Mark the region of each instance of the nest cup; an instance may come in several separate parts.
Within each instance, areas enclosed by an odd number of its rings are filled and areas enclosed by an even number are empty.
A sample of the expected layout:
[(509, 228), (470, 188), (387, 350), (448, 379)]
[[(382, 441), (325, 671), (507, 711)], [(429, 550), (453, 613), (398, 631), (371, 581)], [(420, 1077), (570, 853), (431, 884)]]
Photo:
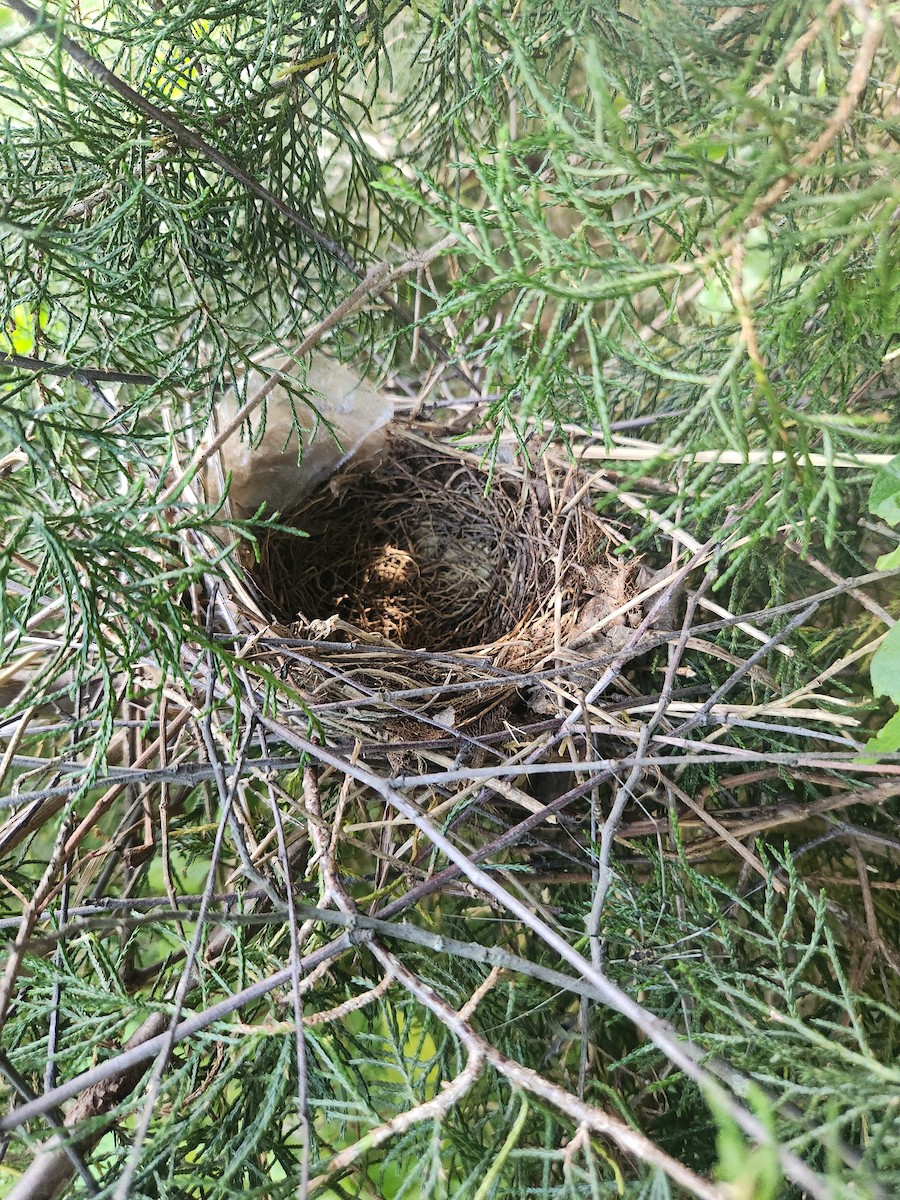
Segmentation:
[(608, 560), (609, 538), (599, 519), (577, 497), (579, 479), (575, 471), (544, 471), (539, 475), (501, 466), (489, 477), (472, 454), (392, 428), (380, 464), (374, 469), (349, 468), (341, 472), (284, 519), (307, 534), (305, 538), (273, 531), (265, 542), (256, 580), (281, 622), (338, 641), (353, 640), (355, 635), (402, 649), (441, 652), (491, 648), (509, 667), (531, 666), (571, 637), (585, 598), (597, 596), (615, 575), (621, 588), (621, 566)]

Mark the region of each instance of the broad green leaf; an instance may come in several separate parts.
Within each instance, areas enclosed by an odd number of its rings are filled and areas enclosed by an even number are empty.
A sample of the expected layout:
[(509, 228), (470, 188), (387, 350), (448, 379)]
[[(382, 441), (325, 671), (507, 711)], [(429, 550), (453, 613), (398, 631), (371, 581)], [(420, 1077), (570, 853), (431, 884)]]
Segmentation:
[(882, 728), (871, 738), (866, 743), (864, 753), (860, 756), (859, 761), (868, 762), (888, 754), (897, 753), (900, 749), (900, 712), (894, 714)]
[(873, 658), (871, 668), (871, 676), (874, 694), (878, 696), (886, 696), (900, 704), (900, 622), (892, 627)]
[(871, 488), (869, 500), (869, 511), (892, 525), (900, 524), (900, 454), (891, 460), (875, 477)]

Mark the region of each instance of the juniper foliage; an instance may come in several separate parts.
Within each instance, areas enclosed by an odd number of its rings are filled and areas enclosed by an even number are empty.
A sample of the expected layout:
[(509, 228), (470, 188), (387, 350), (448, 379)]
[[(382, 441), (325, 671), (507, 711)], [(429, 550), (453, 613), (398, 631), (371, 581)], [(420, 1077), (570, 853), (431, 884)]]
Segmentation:
[[(565, 0), (372, 2), (119, 2), (31, 7), (18, 0), (0, 9), (0, 549), (2, 921), (12, 946), (0, 999), (3, 1077), (20, 1102), (93, 1069), (148, 1021), (176, 1021), (269, 980), (234, 1011), (215, 1011), (168, 1055), (159, 1081), (79, 1116), (65, 1194), (202, 1197), (295, 1195), (420, 1197), (682, 1197), (728, 1182), (747, 1197), (888, 1197), (900, 1186), (896, 1109), (898, 931), (894, 776), (859, 767), (857, 730), (873, 703), (858, 668), (897, 602), (886, 581), (871, 599), (856, 586), (890, 531), (859, 527), (874, 469), (898, 451), (898, 30), (892, 5), (794, 0), (727, 6)], [(643, 517), (626, 538), (650, 553), (729, 535), (718, 566), (717, 598), (733, 615), (807, 600), (823, 580), (789, 545), (823, 554), (839, 595), (798, 626), (791, 655), (758, 649), (746, 622), (696, 636), (681, 676), (733, 703), (646, 770), (659, 782), (619, 836), (605, 904), (600, 966), (623, 991), (675, 1027), (763, 1132), (752, 1146), (731, 1114), (620, 1013), (517, 967), (491, 978), (490, 946), (558, 970), (561, 963), (533, 930), (457, 887), (420, 905), (417, 924), (468, 945), (476, 957), (386, 937), (391, 953), (447, 1007), (398, 982), (370, 946), (328, 960), (335, 933), (319, 916), (289, 920), (289, 901), (334, 901), (321, 872), (328, 857), (363, 915), (425, 877), (433, 862), (365, 793), (353, 795), (351, 829), (327, 853), (306, 840), (311, 762), (264, 731), (265, 718), (307, 703), (267, 667), (248, 680), (243, 652), (204, 616), (241, 570), (221, 538), (222, 514), (168, 488), (191, 455), (221, 387), (266, 344), (295, 345), (383, 259), (395, 263), (451, 233), (456, 244), (331, 330), (330, 352), (420, 386), (428, 337), (465, 371), (442, 370), (443, 402), (463, 399), (472, 380), (486, 400), (470, 443), (491, 463), (512, 435), (534, 457), (544, 446), (589, 445), (612, 472), (611, 512), (632, 497)], [(603, 819), (628, 767), (562, 833), (492, 857), (492, 873), (590, 958), (584, 927), (601, 880)], [(51, 1125), (38, 1120), (9, 1134), (0, 1183), (12, 1196), (29, 1163), (46, 1158)], [(515, 1070), (483, 1057), (451, 1021), (488, 980), (470, 1024)], [(300, 947), (313, 961), (302, 1038), (292, 1006)], [(637, 1148), (589, 1123), (587, 1105), (648, 1136)], [(346, 816), (347, 783), (324, 771), (321, 810)], [(495, 815), (474, 815), (467, 849), (496, 837)], [(168, 740), (179, 711), (195, 741)], [(644, 667), (663, 690), (663, 654)]]

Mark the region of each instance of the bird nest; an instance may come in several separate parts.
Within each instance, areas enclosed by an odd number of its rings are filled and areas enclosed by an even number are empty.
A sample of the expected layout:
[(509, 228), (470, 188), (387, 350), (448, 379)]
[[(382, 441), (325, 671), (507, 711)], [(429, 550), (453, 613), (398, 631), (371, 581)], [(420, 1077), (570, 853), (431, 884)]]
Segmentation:
[(505, 636), (527, 617), (545, 568), (522, 514), (522, 490), (502, 476), (490, 490), (484, 473), (464, 457), (409, 437), (391, 436), (385, 461), (373, 472), (352, 471), (320, 489), (289, 518), (307, 537), (274, 534), (268, 542), (266, 590), (283, 619), (305, 623), (336, 618), (367, 636), (389, 641), (405, 649), (457, 650)]
[(387, 701), (389, 731), (413, 738), (422, 727), (391, 716), (390, 696), (405, 688), (423, 693), (413, 707), (426, 724), (476, 725), (483, 730), (487, 713), (505, 711), (499, 699), (515, 691), (520, 674), (553, 665), (569, 667), (596, 655), (603, 639), (628, 625), (632, 568), (611, 553), (622, 536), (592, 512), (583, 478), (572, 468), (541, 460), (537, 470), (508, 464), (487, 473), (474, 455), (403, 430), (391, 429), (379, 465), (350, 467), (322, 486), (284, 520), (307, 536), (272, 530), (264, 543), (254, 579), (278, 620), (306, 647), (280, 666), (323, 716), (321, 705), (341, 724), (353, 717), (373, 725)]

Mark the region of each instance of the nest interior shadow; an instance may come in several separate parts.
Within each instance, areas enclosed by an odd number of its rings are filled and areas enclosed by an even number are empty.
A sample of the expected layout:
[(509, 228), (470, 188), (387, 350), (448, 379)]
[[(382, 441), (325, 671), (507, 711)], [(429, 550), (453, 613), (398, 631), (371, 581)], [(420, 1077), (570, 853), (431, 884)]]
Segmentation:
[(267, 538), (257, 579), (282, 620), (305, 623), (336, 617), (358, 629), (408, 649), (455, 650), (497, 641), (529, 620), (548, 582), (548, 557), (556, 549), (543, 544), (535, 521), (529, 518), (530, 499), (521, 481), (500, 474), (491, 481), (469, 456), (428, 444), (421, 439), (392, 433), (383, 461), (374, 471), (350, 470), (319, 489), (286, 520), (309, 536), (302, 538), (275, 532)]

